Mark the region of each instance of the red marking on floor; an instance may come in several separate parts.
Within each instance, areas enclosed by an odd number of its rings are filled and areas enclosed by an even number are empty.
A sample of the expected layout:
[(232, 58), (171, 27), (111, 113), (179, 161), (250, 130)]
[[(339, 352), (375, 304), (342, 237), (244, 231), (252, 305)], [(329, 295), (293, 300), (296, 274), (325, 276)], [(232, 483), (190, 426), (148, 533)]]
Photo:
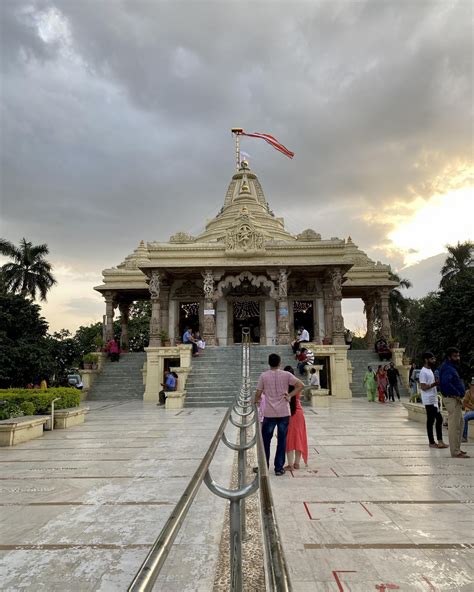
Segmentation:
[(344, 588), (341, 581), (340, 580), (338, 574), (343, 573), (357, 573), (356, 571), (352, 570), (333, 570), (332, 573), (338, 587), (339, 592), (344, 592)]
[(372, 517), (373, 517), (373, 515), (362, 502), (359, 502), (360, 504), (368, 514)]
[(430, 590), (433, 592), (436, 592), (437, 590), (437, 589), (426, 576), (423, 575), (422, 578), (428, 585)]
[(310, 520), (313, 520), (313, 518), (309, 509), (309, 507), (307, 502), (303, 502), (305, 508)]
[(375, 586), (375, 589), (379, 591), (380, 592), (385, 592), (388, 590), (398, 590), (400, 589), (398, 585), (389, 583), (390, 584), (379, 584)]
[(334, 474), (336, 477), (340, 477), (339, 476), (333, 468), (330, 468), (330, 469)]

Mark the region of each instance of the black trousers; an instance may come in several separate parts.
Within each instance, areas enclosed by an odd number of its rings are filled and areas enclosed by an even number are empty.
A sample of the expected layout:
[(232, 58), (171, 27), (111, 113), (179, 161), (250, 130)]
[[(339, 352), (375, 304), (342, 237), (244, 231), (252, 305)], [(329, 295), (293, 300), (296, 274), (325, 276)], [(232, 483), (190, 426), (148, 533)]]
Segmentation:
[(442, 415), (439, 410), (435, 405), (425, 405), (427, 417), (426, 425), (428, 438), (430, 444), (436, 444), (433, 435), (433, 424), (436, 423), (436, 433), (437, 441), (440, 442), (443, 440), (442, 433), (442, 427), (443, 419)]

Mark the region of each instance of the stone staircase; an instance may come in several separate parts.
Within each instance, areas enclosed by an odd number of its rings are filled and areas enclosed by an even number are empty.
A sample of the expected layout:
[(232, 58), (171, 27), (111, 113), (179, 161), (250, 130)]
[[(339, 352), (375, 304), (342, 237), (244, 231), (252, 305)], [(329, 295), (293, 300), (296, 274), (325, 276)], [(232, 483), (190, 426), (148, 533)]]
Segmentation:
[[(351, 387), (353, 397), (366, 397), (366, 390), (363, 383), (363, 379), (369, 365), (376, 371), (379, 364), (385, 365), (390, 362), (380, 362), (378, 355), (375, 352), (366, 350), (348, 350), (348, 356), (353, 366), (353, 381)], [(399, 384), (400, 396), (408, 395), (408, 392), (403, 384)]]
[[(185, 407), (227, 407), (238, 392), (241, 385), (241, 344), (222, 347), (207, 347), (199, 356), (192, 359), (192, 370), (187, 381)], [(268, 369), (268, 357), (270, 353), (278, 353), (282, 359), (281, 368), (289, 364), (296, 370), (296, 362), (289, 346), (271, 346), (253, 345), (251, 349), (251, 388), (254, 392), (259, 377), (262, 372)]]
[(87, 400), (120, 400), (143, 399), (144, 389), (142, 374), (142, 370), (146, 357), (146, 353), (141, 352), (137, 353), (127, 353), (120, 355), (120, 362), (107, 362), (98, 376), (93, 386), (88, 393)]

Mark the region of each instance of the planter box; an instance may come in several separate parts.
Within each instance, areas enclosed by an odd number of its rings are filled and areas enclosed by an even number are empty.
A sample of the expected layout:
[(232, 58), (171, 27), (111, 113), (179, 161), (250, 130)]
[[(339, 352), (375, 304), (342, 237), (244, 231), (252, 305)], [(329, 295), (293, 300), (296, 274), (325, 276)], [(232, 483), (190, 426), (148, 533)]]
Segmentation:
[(55, 410), (54, 417), (54, 429), (66, 429), (72, 426), (76, 425), (83, 424), (85, 420), (85, 416), (88, 412), (90, 408), (84, 407), (80, 408), (64, 409)]
[(48, 421), (48, 416), (24, 416), (26, 417), (12, 418), (0, 421), (0, 446), (12, 446), (19, 443), (28, 441), (43, 435), (43, 425)]
[[(417, 421), (422, 423), (426, 423), (426, 413), (424, 405), (420, 403), (402, 402), (403, 406), (407, 409), (408, 413), (408, 417), (410, 420)], [(447, 412), (442, 410), (443, 420), (446, 421), (448, 416)]]
[[(424, 406), (420, 403), (403, 403), (403, 406), (407, 409), (408, 413), (408, 418), (411, 420), (417, 421), (421, 423), (426, 423), (426, 412)], [(470, 421), (468, 424), (468, 440), (474, 440), (474, 422)], [(448, 416), (448, 412), (442, 409), (443, 420), (447, 422)]]

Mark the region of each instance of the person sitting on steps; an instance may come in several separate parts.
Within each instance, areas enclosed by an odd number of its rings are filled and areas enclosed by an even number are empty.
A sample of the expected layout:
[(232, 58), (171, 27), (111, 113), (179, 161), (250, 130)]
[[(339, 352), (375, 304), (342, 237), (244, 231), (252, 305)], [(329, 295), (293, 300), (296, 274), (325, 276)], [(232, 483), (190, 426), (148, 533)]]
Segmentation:
[(162, 383), (163, 389), (159, 393), (159, 401), (158, 406), (164, 406), (166, 402), (167, 395), (166, 394), (167, 392), (171, 392), (176, 390), (177, 382), (177, 374), (168, 370), (164, 371), (165, 381), (166, 382)]
[(183, 337), (183, 344), (190, 344), (192, 347), (192, 355), (195, 356), (199, 355), (197, 342), (193, 335), (192, 330), (188, 327), (186, 327), (185, 330)]

